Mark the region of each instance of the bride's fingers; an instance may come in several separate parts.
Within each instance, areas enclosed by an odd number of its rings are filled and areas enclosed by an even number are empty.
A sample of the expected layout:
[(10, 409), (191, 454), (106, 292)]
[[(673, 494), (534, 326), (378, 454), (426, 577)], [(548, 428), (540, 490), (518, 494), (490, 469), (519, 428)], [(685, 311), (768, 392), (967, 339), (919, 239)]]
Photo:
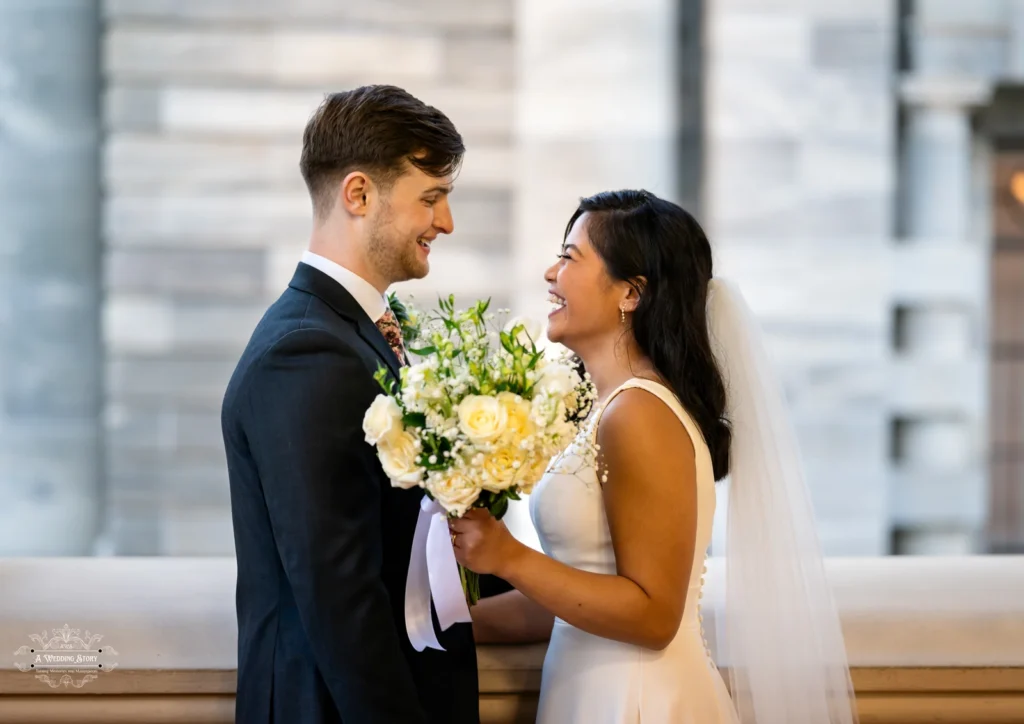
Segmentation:
[(456, 534), (464, 533), (470, 529), (473, 524), (471, 521), (467, 521), (461, 518), (449, 520), (449, 527), (450, 531)]

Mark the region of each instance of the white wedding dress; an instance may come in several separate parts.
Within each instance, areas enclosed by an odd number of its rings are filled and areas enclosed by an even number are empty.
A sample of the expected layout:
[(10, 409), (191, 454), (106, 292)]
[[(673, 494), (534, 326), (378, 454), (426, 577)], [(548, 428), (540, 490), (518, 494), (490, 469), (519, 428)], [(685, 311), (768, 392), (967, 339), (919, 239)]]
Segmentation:
[(672, 643), (659, 652), (589, 634), (556, 618), (544, 666), (537, 723), (541, 724), (736, 724), (738, 719), (721, 675), (712, 660), (703, 633), (699, 608), (716, 500), (715, 484), (710, 454), (699, 429), (668, 388), (648, 380), (632, 379), (614, 391), (593, 413), (578, 438), (555, 460), (530, 497), (530, 512), (545, 554), (570, 566), (595, 573), (616, 574), (617, 568), (598, 475), (582, 453), (586, 439), (594, 440), (603, 408), (623, 389), (640, 388), (658, 397), (672, 409), (689, 433), (695, 451), (698, 513), (695, 551), (682, 622)]

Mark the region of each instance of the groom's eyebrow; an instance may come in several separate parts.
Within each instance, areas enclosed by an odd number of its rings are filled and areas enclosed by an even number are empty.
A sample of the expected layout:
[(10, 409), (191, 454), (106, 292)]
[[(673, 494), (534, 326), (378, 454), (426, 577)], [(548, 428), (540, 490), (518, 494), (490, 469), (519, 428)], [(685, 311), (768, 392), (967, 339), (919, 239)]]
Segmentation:
[(430, 188), (423, 192), (423, 195), (427, 195), (433, 193), (438, 193), (446, 195), (450, 194), (454, 190), (454, 185), (442, 184)]

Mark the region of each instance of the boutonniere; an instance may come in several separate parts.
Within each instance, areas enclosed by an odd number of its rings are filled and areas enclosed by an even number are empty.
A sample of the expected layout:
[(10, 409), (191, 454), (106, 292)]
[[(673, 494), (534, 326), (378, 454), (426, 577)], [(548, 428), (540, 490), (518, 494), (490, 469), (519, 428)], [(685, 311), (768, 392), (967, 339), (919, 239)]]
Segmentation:
[(420, 316), (415, 308), (411, 303), (407, 304), (400, 300), (395, 292), (390, 292), (387, 297), (387, 301), (398, 322), (402, 333), (403, 341), (408, 350), (420, 336)]

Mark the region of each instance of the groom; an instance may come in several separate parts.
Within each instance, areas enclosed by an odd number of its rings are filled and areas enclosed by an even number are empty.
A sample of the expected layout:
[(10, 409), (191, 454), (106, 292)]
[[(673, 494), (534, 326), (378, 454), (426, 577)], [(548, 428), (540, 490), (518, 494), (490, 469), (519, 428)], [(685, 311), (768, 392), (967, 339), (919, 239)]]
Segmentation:
[(479, 722), (475, 647), (470, 624), (457, 624), (438, 635), (445, 652), (429, 649), (418, 654), (410, 645), (404, 623), (404, 590), (421, 491), (392, 488), (362, 432), (362, 416), (380, 389), (373, 376), (380, 364), (396, 377), (406, 358), (400, 328), (383, 295), (391, 284), (427, 275), (431, 243), (454, 230), (448, 195), (465, 149), (460, 135), (446, 115), (393, 86), (370, 86), (328, 96), (309, 121), (304, 133), (300, 168), (312, 199), (314, 222), (309, 246), (289, 286), (260, 321), (230, 381), (223, 404), (222, 424), (227, 453), (237, 565), (238, 671), (236, 718), (239, 723), (458, 724)]

